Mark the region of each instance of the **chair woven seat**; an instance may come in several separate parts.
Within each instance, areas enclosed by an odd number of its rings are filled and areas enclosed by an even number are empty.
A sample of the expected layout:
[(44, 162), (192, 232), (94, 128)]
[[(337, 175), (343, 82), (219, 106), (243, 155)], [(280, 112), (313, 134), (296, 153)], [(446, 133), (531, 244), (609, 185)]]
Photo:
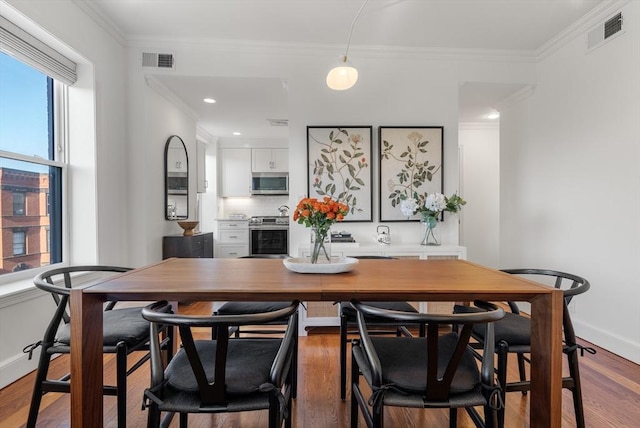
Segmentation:
[[(415, 394), (425, 393), (428, 387), (426, 365), (428, 354), (428, 343), (427, 338), (383, 337), (372, 337), (371, 340), (374, 346), (381, 365), (383, 376), (383, 383), (391, 385), (405, 392)], [(475, 390), (480, 383), (479, 371), (473, 354), (469, 352), (465, 354), (456, 371), (450, 387), (450, 394), (458, 394)], [(439, 338), (438, 343), (438, 378), (443, 378), (446, 363), (450, 360), (459, 338), (456, 333), (449, 333)], [(370, 371), (363, 369), (363, 374), (368, 381), (373, 381)], [(367, 367), (363, 360), (358, 362), (360, 367)], [(361, 356), (363, 352), (357, 352), (356, 357)]]
[[(104, 312), (103, 331), (104, 341), (102, 346), (114, 346), (123, 341), (128, 347), (149, 336), (149, 323), (141, 315), (141, 308), (126, 308), (124, 309), (115, 309)], [(68, 345), (70, 342), (70, 326), (66, 323), (58, 332), (56, 339), (57, 344)]]
[[(363, 304), (387, 310), (400, 311), (415, 313), (418, 312), (412, 305), (407, 302), (401, 301), (385, 301), (381, 302), (375, 301), (363, 302)], [(356, 322), (357, 312), (350, 303), (344, 303), (341, 307), (342, 313), (347, 316), (347, 320), (350, 322)], [(376, 321), (382, 322), (385, 321), (381, 318), (367, 316), (365, 319), (375, 322)]]
[[(281, 340), (277, 339), (254, 339), (248, 340), (243, 338), (229, 341), (228, 345), (225, 377), (226, 393), (230, 395), (243, 395), (258, 391), (260, 386), (269, 381), (270, 370), (279, 348)], [(165, 373), (165, 379), (168, 384), (177, 389), (184, 391), (198, 391), (198, 385), (190, 363), (185, 353), (178, 353), (167, 366)], [(201, 359), (209, 363), (204, 368), (208, 382), (214, 382), (216, 351), (216, 341), (197, 340), (195, 345)]]
[[(512, 346), (530, 346), (530, 331), (531, 326), (530, 319), (513, 313), (507, 312), (501, 322), (494, 323), (494, 340), (496, 344), (503, 340), (507, 342)], [(468, 313), (477, 311), (480, 309), (470, 306), (454, 305), (454, 313)], [(484, 340), (484, 329), (474, 325), (473, 335)]]
[(251, 314), (275, 311), (288, 307), (292, 302), (264, 302), (260, 301), (252, 302), (243, 301), (237, 302), (236, 301), (224, 303), (216, 312), (218, 315), (228, 315)]

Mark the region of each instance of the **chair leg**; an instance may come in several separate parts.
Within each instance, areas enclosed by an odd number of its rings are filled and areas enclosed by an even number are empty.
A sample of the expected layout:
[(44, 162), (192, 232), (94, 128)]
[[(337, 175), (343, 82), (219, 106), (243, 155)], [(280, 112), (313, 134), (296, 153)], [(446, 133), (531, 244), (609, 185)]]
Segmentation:
[(450, 408), (449, 415), (449, 427), (452, 428), (456, 428), (457, 426), (457, 408)]
[(147, 428), (156, 428), (160, 427), (161, 417), (161, 411), (160, 413), (157, 403), (151, 402), (148, 407), (147, 424)]
[(280, 424), (280, 415), (279, 402), (275, 394), (271, 393), (269, 397), (269, 403), (268, 426), (270, 428), (279, 428)]
[(578, 353), (575, 349), (567, 354), (568, 358), (570, 376), (573, 380), (573, 386), (571, 389), (573, 396), (575, 417), (576, 419), (576, 426), (579, 428), (584, 428), (585, 426), (584, 411), (582, 399), (580, 374), (579, 370)]
[(346, 378), (347, 366), (346, 362), (347, 358), (347, 317), (340, 313), (340, 381), (340, 397), (343, 402), (346, 398)]
[(356, 390), (359, 390), (359, 368), (357, 363), (354, 357), (352, 355), (351, 378), (351, 412), (350, 416), (351, 420), (351, 428), (357, 428), (358, 424), (358, 408), (359, 410), (358, 402), (356, 398)]
[(117, 413), (118, 427), (122, 428), (126, 428), (127, 400), (127, 348), (123, 341), (117, 344), (116, 359), (116, 384), (117, 406)]
[(294, 339), (294, 347), (292, 359), (292, 364), (293, 368), (291, 378), (291, 396), (293, 399), (297, 399), (298, 369), (298, 349), (299, 345), (298, 324), (298, 316), (297, 312), (292, 316), (296, 316), (296, 321), (294, 325), (295, 330)]
[(180, 413), (179, 422), (179, 427), (182, 428), (188, 428), (188, 413), (184, 412), (182, 413)]
[(26, 428), (35, 428), (43, 393), (42, 386), (47, 377), (51, 357), (46, 350), (49, 348), (42, 345), (41, 351), (32, 396)]
[[(506, 392), (507, 372), (508, 350), (508, 344), (504, 341), (500, 341), (497, 345), (496, 349), (497, 357), (497, 374), (498, 384), (500, 387), (500, 392), (502, 399), (502, 403), (506, 403)], [(498, 410), (498, 422), (497, 420), (498, 427), (503, 428), (505, 419), (505, 406)]]
[[(526, 376), (525, 367), (525, 363), (524, 354), (520, 353), (517, 354), (518, 365), (519, 371), (520, 381), (525, 381), (527, 380)], [(522, 395), (527, 395), (528, 391), (524, 390), (526, 391), (522, 391)]]
[(372, 407), (373, 428), (384, 428), (384, 410), (383, 399), (381, 399), (376, 401)]

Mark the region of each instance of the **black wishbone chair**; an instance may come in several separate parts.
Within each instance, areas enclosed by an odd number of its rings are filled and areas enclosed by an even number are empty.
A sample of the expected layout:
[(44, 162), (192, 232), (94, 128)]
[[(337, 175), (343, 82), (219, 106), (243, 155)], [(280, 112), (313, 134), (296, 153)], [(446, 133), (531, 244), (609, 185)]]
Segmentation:
[[(223, 304), (212, 314), (217, 315), (239, 315), (252, 314), (275, 311), (286, 308), (292, 303), (288, 301), (231, 301)], [(266, 334), (271, 335), (279, 333), (284, 333), (284, 329), (288, 323), (288, 319), (282, 319), (269, 323), (269, 326), (244, 326), (241, 331), (240, 326), (231, 326), (230, 329), (236, 338), (240, 337), (240, 333), (249, 334)], [(298, 337), (298, 332), (295, 332), (295, 339), (294, 370), (292, 384), (292, 398), (296, 399), (297, 391), (297, 371)], [(238, 257), (244, 259), (283, 259), (289, 257), (286, 255), (250, 255), (248, 256)], [(283, 330), (274, 329), (272, 325), (279, 325), (283, 326)], [(215, 338), (215, 331), (212, 331), (212, 338)], [(298, 318), (298, 311), (293, 316)]]
[[(290, 302), (286, 308), (270, 312), (241, 315), (178, 315), (166, 313), (168, 302), (162, 301), (148, 306), (142, 310), (143, 317), (151, 322), (151, 387), (145, 390), (145, 407), (149, 407), (148, 427), (160, 427), (162, 412), (180, 413), (180, 428), (186, 428), (189, 413), (220, 413), (269, 409), (269, 428), (280, 427), (283, 420), (286, 427), (290, 427), (291, 393), (297, 319), (294, 315), (298, 308), (299, 301)], [(229, 339), (230, 326), (261, 325), (285, 319), (288, 324), (283, 338), (263, 337), (244, 337)], [(182, 347), (165, 368), (160, 353), (157, 326), (165, 324), (178, 327), (182, 341)], [(194, 340), (192, 328), (217, 329), (216, 339)]]
[[(504, 311), (494, 305), (483, 302), (476, 302), (485, 311), (466, 314), (430, 314), (390, 311), (366, 305), (357, 301), (351, 301), (357, 310), (360, 339), (353, 340), (352, 353), (351, 428), (358, 426), (358, 410), (360, 410), (368, 427), (380, 428), (384, 427), (384, 408), (388, 406), (423, 408), (449, 408), (450, 427), (457, 426), (457, 408), (465, 408), (477, 427), (494, 426), (496, 418), (496, 410), (501, 407), (499, 389), (494, 384), (493, 341), (487, 342), (480, 371), (472, 351), (468, 346), (473, 326), (484, 329), (488, 338), (493, 336), (493, 323), (504, 316)], [(369, 336), (365, 316), (374, 316), (397, 322), (424, 323), (427, 330), (426, 337), (387, 337)], [(364, 378), (372, 393), (366, 398), (367, 392), (360, 387), (360, 377)], [(475, 407), (482, 406), (484, 410), (484, 421)], [(459, 333), (450, 329), (451, 324), (459, 326)], [(440, 326), (446, 326), (448, 333), (441, 333)]]
[[(339, 306), (340, 326), (340, 395), (341, 399), (345, 401), (346, 395), (347, 371), (347, 354), (348, 334), (352, 334), (357, 333), (357, 317), (355, 308), (348, 302), (338, 302)], [(413, 326), (409, 323), (399, 323), (391, 322), (387, 319), (379, 319), (375, 317), (364, 316), (367, 322), (371, 326), (375, 326), (377, 330), (369, 330), (369, 334), (383, 334), (387, 335), (392, 334), (399, 336), (403, 335), (408, 337), (412, 336), (406, 326)], [(383, 309), (416, 313), (419, 311), (409, 303), (404, 301), (362, 302), (362, 303)], [(354, 258), (361, 259), (396, 260), (396, 258), (387, 256), (366, 255), (364, 256), (353, 256)], [(416, 325), (419, 329), (419, 336), (424, 337), (425, 333), (424, 324)], [(351, 326), (353, 330), (348, 330)]]
[[(99, 266), (74, 266), (51, 269), (36, 276), (33, 281), (37, 287), (51, 294), (57, 307), (41, 341), (24, 348), (30, 355), (38, 346), (42, 347), (39, 360), (27, 424), (29, 428), (35, 428), (42, 396), (48, 392), (70, 392), (70, 373), (57, 380), (47, 378), (51, 358), (57, 354), (71, 354), (71, 344), (69, 303), (71, 289), (76, 285), (91, 279), (93, 275), (117, 274), (131, 270), (129, 267)], [(103, 326), (103, 354), (115, 354), (116, 362), (116, 386), (103, 385), (103, 395), (117, 396), (117, 415), (118, 427), (126, 428), (127, 398), (127, 376), (140, 367), (149, 359), (149, 324), (141, 315), (142, 308), (131, 307), (120, 309), (113, 309), (117, 302), (111, 301), (105, 307)], [(171, 360), (172, 350), (173, 330), (162, 327), (163, 340), (158, 344), (166, 353), (166, 358)], [(127, 370), (127, 356), (136, 351), (144, 351), (142, 357)]]
[[(495, 323), (495, 332), (494, 339), (497, 358), (497, 373), (498, 381), (502, 388), (503, 403), (507, 392), (521, 391), (524, 396), (530, 389), (530, 381), (526, 379), (525, 363), (529, 363), (529, 359), (524, 355), (530, 353), (531, 336), (530, 331), (530, 317), (521, 315), (518, 305), (514, 302), (507, 302), (511, 311), (506, 313), (503, 319)], [(589, 290), (590, 284), (587, 280), (579, 276), (563, 272), (541, 269), (507, 269), (502, 271), (509, 274), (520, 275), (545, 284), (545, 279), (550, 280), (555, 288), (562, 289), (564, 294), (563, 311), (563, 332), (564, 336), (563, 353), (567, 356), (569, 369), (569, 376), (563, 376), (562, 386), (572, 391), (577, 428), (584, 428), (585, 424), (580, 381), (578, 358), (585, 351), (594, 354), (595, 349), (581, 346), (577, 342), (568, 306), (572, 298)], [(517, 354), (520, 381), (516, 382), (507, 382), (507, 362), (509, 353)], [(474, 345), (481, 348), (487, 340), (482, 329), (473, 329), (473, 336), (479, 343)], [(472, 306), (462, 306), (456, 305), (453, 312), (466, 313), (479, 310)], [(505, 410), (503, 407), (498, 414), (500, 428), (504, 426)]]

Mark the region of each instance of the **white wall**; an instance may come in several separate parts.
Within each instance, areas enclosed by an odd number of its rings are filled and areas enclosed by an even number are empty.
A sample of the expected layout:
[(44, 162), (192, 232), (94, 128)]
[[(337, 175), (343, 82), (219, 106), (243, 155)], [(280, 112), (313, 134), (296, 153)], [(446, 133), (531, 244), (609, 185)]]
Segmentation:
[(595, 343), (636, 362), (640, 362), (640, 210), (640, 2), (629, 2), (623, 7), (624, 33), (592, 52), (585, 52), (585, 35), (578, 37), (538, 63), (537, 88), (529, 98), (502, 111), (500, 135), (501, 157), (500, 166), (501, 198), (500, 267), (535, 267), (562, 270), (586, 277), (593, 285), (589, 292), (575, 299), (572, 310), (578, 336)]
[(467, 259), (482, 265), (499, 268), (499, 231), (500, 219), (499, 212), (500, 190), (499, 181), (500, 177), (499, 156), (500, 137), (498, 124), (472, 123), (461, 123), (459, 131), (459, 139), (461, 162), (461, 186), (460, 191), (467, 203), (461, 212), (461, 245), (467, 247)]
[(189, 167), (189, 219), (195, 219), (197, 215), (196, 192), (197, 170), (196, 154), (197, 150), (196, 137), (196, 120), (178, 107), (160, 90), (149, 84), (141, 67), (141, 57), (129, 51), (128, 56), (128, 78), (129, 120), (128, 127), (130, 138), (128, 149), (130, 182), (129, 183), (129, 208), (128, 213), (130, 257), (128, 262), (132, 266), (140, 266), (161, 260), (162, 256), (162, 236), (181, 233), (182, 231), (175, 221), (165, 220), (164, 167), (164, 150), (167, 139), (172, 135), (178, 135), (183, 141), (187, 150)]

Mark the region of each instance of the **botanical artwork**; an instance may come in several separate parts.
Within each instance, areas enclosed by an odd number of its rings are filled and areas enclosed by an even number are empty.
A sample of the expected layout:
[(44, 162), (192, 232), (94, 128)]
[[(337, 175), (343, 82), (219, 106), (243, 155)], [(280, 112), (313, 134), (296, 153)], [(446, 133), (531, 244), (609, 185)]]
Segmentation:
[(418, 220), (418, 217), (407, 218), (400, 209), (401, 199), (410, 198), (417, 194), (423, 197), (430, 193), (443, 191), (442, 169), (443, 163), (443, 127), (379, 127), (380, 155), (380, 221), (391, 221)]
[(327, 196), (336, 201), (347, 205), (350, 214), (344, 221), (372, 221), (372, 175), (370, 163), (372, 151), (372, 126), (346, 127), (317, 127), (307, 126), (308, 159), (308, 196), (320, 199)]

